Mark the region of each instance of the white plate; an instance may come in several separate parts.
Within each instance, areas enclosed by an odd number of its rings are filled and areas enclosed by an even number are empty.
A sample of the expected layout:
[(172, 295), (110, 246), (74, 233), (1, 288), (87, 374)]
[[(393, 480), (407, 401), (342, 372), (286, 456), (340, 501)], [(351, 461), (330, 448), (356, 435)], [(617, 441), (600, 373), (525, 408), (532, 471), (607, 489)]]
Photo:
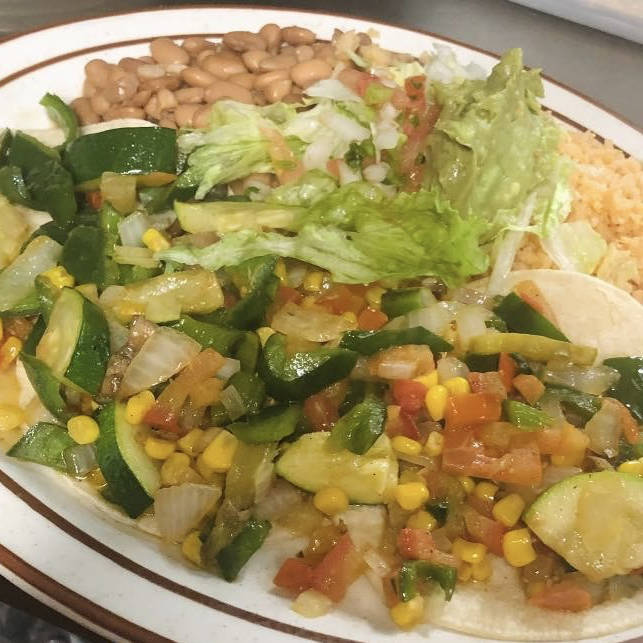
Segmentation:
[[(24, 464), (0, 454), (0, 572), (33, 595), (109, 638), (143, 641), (173, 640), (194, 643), (216, 640), (230, 642), (293, 640), (389, 642), (394, 638), (410, 643), (480, 640), (426, 626), (402, 637), (391, 625), (387, 614), (360, 584), (353, 587), (341, 608), (321, 619), (307, 620), (290, 611), (288, 601), (269, 588), (284, 551), (297, 552), (297, 544), (275, 533), (272, 544), (251, 560), (238, 582), (229, 584), (198, 570), (190, 569), (163, 550), (159, 543), (106, 514), (92, 499), (63, 477), (35, 465)], [(116, 61), (122, 57), (147, 54), (147, 42), (157, 36), (213, 35), (232, 30), (256, 30), (266, 22), (309, 27), (322, 38), (330, 38), (334, 29), (378, 29), (383, 47), (418, 54), (437, 42), (449, 42), (464, 61), (473, 61), (490, 70), (496, 60), (493, 56), (462, 44), (421, 32), (339, 16), (274, 9), (248, 9), (220, 6), (137, 12), (65, 24), (10, 39), (0, 44), (0, 124), (13, 127), (36, 128), (50, 125), (38, 103), (45, 91), (53, 91), (68, 100), (80, 94), (83, 65), (94, 56)], [(574, 128), (590, 128), (634, 156), (643, 157), (643, 134), (596, 104), (565, 87), (547, 81), (545, 104)], [(643, 627), (598, 639), (617, 642), (643, 634)], [(539, 638), (550, 638), (546, 631)]]

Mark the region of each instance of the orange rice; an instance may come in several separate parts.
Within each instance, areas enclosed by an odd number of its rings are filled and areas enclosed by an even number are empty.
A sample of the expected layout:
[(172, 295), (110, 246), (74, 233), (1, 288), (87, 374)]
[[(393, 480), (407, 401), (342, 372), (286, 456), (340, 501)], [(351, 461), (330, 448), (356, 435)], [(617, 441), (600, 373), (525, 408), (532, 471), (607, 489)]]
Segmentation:
[[(561, 144), (561, 151), (577, 164), (571, 178), (574, 195), (571, 212), (568, 221), (585, 220), (608, 242), (608, 250), (595, 272), (597, 276), (626, 290), (643, 303), (643, 163), (627, 156), (609, 142), (601, 142), (590, 132), (570, 132)], [(534, 235), (530, 234), (516, 258), (515, 269), (553, 267), (552, 261), (542, 248)]]

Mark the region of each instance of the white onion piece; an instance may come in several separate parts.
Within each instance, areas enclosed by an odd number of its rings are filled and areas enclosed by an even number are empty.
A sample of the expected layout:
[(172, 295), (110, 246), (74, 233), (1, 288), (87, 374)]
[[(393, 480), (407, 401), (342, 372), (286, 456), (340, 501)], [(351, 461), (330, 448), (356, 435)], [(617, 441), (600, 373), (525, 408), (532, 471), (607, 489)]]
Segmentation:
[(607, 398), (602, 401), (601, 409), (589, 420), (585, 426), (585, 433), (590, 440), (589, 448), (596, 453), (604, 455), (610, 458), (618, 454), (619, 440), (622, 431), (621, 416), (621, 410), (617, 404)]
[(368, 357), (364, 356), (359, 356), (355, 366), (351, 372), (350, 377), (352, 379), (367, 381), (373, 381), (376, 379), (371, 373), (369, 366)]
[(378, 548), (383, 538), (386, 518), (386, 511), (384, 507), (380, 505), (363, 505), (361, 506), (351, 506), (344, 512), (335, 516), (335, 521), (341, 520), (345, 524), (352, 542), (358, 550), (364, 550), (368, 548)]
[(363, 176), (367, 181), (379, 183), (385, 179), (389, 171), (390, 167), (386, 162), (382, 162), (367, 166), (363, 171)]
[(125, 246), (134, 246), (141, 247), (144, 245), (142, 241), (142, 236), (151, 226), (151, 222), (149, 216), (142, 212), (138, 211), (133, 213), (119, 221), (118, 225), (118, 229), (122, 244)]
[(185, 483), (180, 485), (162, 488), (155, 494), (154, 509), (159, 530), (162, 537), (175, 542), (179, 542), (214, 508), (222, 493), (221, 488), (211, 485)]
[(538, 402), (540, 409), (547, 415), (554, 420), (554, 425), (565, 422), (566, 420), (560, 401), (555, 395), (546, 392), (545, 394)]
[(565, 479), (582, 473), (582, 469), (578, 467), (559, 467), (551, 465), (545, 468), (543, 474), (542, 482), (539, 488), (540, 490), (544, 490)]
[(331, 130), (340, 138), (348, 142), (365, 140), (370, 137), (370, 131), (361, 125), (354, 119), (339, 113), (334, 110), (328, 110), (320, 115), (319, 120)]
[(361, 181), (361, 174), (349, 167), (345, 161), (341, 160), (337, 163), (339, 174), (339, 182), (341, 186), (346, 185), (351, 183)]
[(397, 453), (397, 459), (415, 465), (422, 467), (429, 468), (435, 468), (435, 461), (429, 456), (420, 454), (416, 455), (410, 454)]
[(224, 407), (230, 419), (233, 421), (245, 415), (247, 411), (244, 401), (236, 388), (232, 384), (221, 391), (220, 396), (220, 402)]
[(255, 502), (262, 502), (267, 496), (274, 480), (274, 464), (272, 460), (273, 455), (269, 458), (264, 458), (254, 472), (254, 494)]
[(491, 314), (489, 310), (480, 305), (475, 304), (463, 306), (458, 312), (456, 316), (456, 324), (458, 336), (461, 344), (462, 349), (466, 351), (472, 338), (484, 334), (487, 330), (485, 322), (489, 318)]
[(602, 365), (581, 368), (572, 364), (559, 364), (551, 361), (542, 371), (541, 378), (543, 382), (568, 386), (584, 393), (595, 395), (601, 395), (619, 381), (620, 375), (618, 371), (609, 367)]
[(292, 288), (297, 288), (302, 285), (307, 272), (306, 264), (300, 263), (296, 263), (288, 268), (287, 272), (286, 281), (288, 286)]
[(415, 376), (417, 368), (415, 362), (411, 362), (404, 360), (395, 361), (390, 360), (380, 362), (377, 368), (377, 374), (380, 378), (387, 379), (411, 379)]
[(286, 335), (314, 342), (327, 342), (340, 337), (346, 331), (352, 328), (351, 323), (341, 315), (334, 315), (321, 308), (304, 308), (292, 302), (288, 302), (274, 315), (271, 325), (273, 329)]
[(128, 340), (129, 332), (128, 328), (122, 324), (111, 314), (106, 313), (105, 317), (109, 328), (110, 342), (110, 352), (114, 353), (122, 348)]
[(279, 477), (270, 488), (262, 501), (256, 504), (254, 510), (254, 514), (258, 519), (276, 520), (286, 515), (301, 503), (303, 499), (303, 494), (295, 487)]
[(123, 398), (128, 397), (165, 381), (183, 369), (201, 350), (201, 345), (183, 333), (168, 327), (160, 327), (147, 339), (126, 370), (119, 391), (119, 396)]
[(439, 381), (443, 383), (445, 381), (454, 377), (462, 377), (466, 379), (469, 373), (469, 369), (467, 365), (453, 356), (447, 356), (438, 360), (436, 367), (438, 373)]
[(368, 566), (380, 579), (386, 577), (391, 572), (391, 568), (388, 562), (374, 549), (367, 549), (362, 556)]
[(326, 170), (326, 166), (335, 146), (335, 142), (331, 136), (325, 135), (321, 135), (309, 145), (304, 152), (302, 159), (302, 163), (305, 170), (318, 169)]
[(313, 589), (309, 589), (299, 594), (291, 606), (292, 610), (305, 617), (310, 618), (314, 618), (322, 616), (329, 612), (333, 605), (332, 600), (325, 595), (318, 591)]
[(157, 268), (159, 264), (158, 260), (154, 259), (153, 253), (149, 248), (133, 246), (121, 246), (114, 246), (113, 258), (115, 262), (119, 264), (134, 265), (146, 268)]
[(150, 222), (150, 226), (156, 229), (161, 231), (165, 230), (171, 226), (177, 219), (176, 213), (172, 210), (167, 210), (153, 215), (149, 215), (148, 218)]
[(96, 457), (96, 448), (94, 444), (77, 444), (64, 450), (63, 457), (67, 468), (67, 472), (71, 475), (78, 478), (83, 478), (91, 471), (97, 468), (98, 465)]
[(410, 312), (406, 316), (408, 327), (421, 326), (436, 334), (441, 335), (447, 330), (451, 322), (455, 317), (456, 311), (453, 306), (448, 306), (445, 301), (440, 303)]
[(224, 358), (223, 364), (216, 374), (217, 378), (225, 381), (241, 370), (241, 364), (239, 360), (231, 358)]
[(334, 78), (320, 80), (304, 90), (304, 93), (311, 97), (324, 98), (340, 101), (359, 102), (363, 102), (359, 95), (354, 92), (343, 83)]

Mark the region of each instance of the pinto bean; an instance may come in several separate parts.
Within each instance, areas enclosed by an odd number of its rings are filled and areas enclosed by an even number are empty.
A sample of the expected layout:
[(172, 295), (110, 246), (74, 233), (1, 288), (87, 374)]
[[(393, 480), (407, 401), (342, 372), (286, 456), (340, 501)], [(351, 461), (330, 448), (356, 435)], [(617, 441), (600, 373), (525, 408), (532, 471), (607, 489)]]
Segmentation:
[(157, 95), (159, 107), (162, 111), (173, 109), (177, 106), (177, 100), (173, 92), (165, 88), (158, 91)]
[(92, 108), (90, 101), (87, 97), (81, 97), (72, 101), (70, 105), (79, 119), (81, 125), (86, 125), (100, 122), (100, 117)]
[(212, 74), (205, 70), (198, 67), (186, 67), (181, 74), (184, 81), (190, 86), (202, 88), (207, 87), (213, 83), (216, 79)]
[(152, 94), (152, 90), (148, 89), (142, 89), (135, 94), (132, 98), (130, 102), (131, 102), (132, 106), (139, 107), (144, 107), (150, 98)]
[(110, 82), (104, 87), (103, 92), (106, 98), (112, 103), (117, 103), (129, 101), (137, 92), (139, 83), (138, 79), (134, 73), (125, 71), (117, 66), (110, 72)]
[(292, 87), (292, 81), (289, 79), (280, 79), (268, 85), (263, 91), (268, 102), (273, 103), (281, 101), (290, 91)]
[(206, 49), (215, 47), (215, 44), (200, 36), (190, 36), (185, 38), (181, 46), (190, 56), (196, 56), (200, 52)]
[(325, 61), (317, 59), (299, 63), (290, 70), (291, 79), (299, 86), (305, 88), (320, 80), (328, 78), (332, 75), (332, 67)]
[(145, 63), (141, 60), (136, 58), (128, 57), (124, 57), (119, 61), (118, 66), (122, 69), (128, 72), (136, 72), (137, 68)]
[(96, 114), (101, 115), (105, 114), (108, 110), (110, 108), (111, 104), (106, 98), (102, 92), (98, 92), (90, 98), (91, 107)]
[(115, 106), (114, 112), (115, 118), (122, 118), (143, 119), (145, 115), (143, 108), (134, 106), (126, 106), (123, 105), (119, 106)]
[(85, 64), (85, 73), (88, 80), (95, 87), (102, 89), (110, 82), (111, 65), (100, 59), (94, 59)]
[(194, 115), (202, 106), (198, 104), (190, 103), (182, 103), (177, 106), (174, 112), (176, 122), (179, 127), (193, 127)]
[(267, 51), (261, 50), (250, 50), (243, 53), (242, 58), (243, 62), (248, 70), (251, 72), (255, 72), (259, 70), (259, 66), (262, 60), (270, 57), (270, 55)]
[(277, 70), (280, 69), (288, 69), (297, 64), (297, 59), (294, 54), (282, 53), (275, 56), (263, 59), (259, 64), (259, 70), (264, 72)]
[(281, 69), (265, 73), (257, 76), (255, 82), (255, 89), (262, 90), (270, 84), (279, 80), (286, 79), (290, 78), (289, 70), (285, 69)]
[(204, 89), (201, 87), (185, 87), (177, 90), (174, 94), (179, 104), (198, 104), (204, 101)]
[(273, 54), (277, 52), (282, 41), (281, 28), (277, 25), (273, 23), (268, 23), (259, 30), (259, 34), (265, 41), (267, 50)]
[(82, 96), (86, 98), (91, 98), (98, 91), (96, 87), (90, 83), (88, 79), (85, 79), (83, 83)]
[(305, 62), (311, 60), (315, 57), (315, 53), (312, 47), (308, 45), (302, 45), (294, 48), (294, 52), (297, 59), (298, 63)]
[(136, 73), (140, 79), (145, 81), (149, 80), (163, 77), (165, 74), (165, 70), (162, 65), (154, 64), (143, 64), (136, 68)]
[(227, 54), (218, 53), (210, 56), (204, 59), (200, 66), (205, 70), (217, 78), (226, 79), (233, 75), (248, 71), (240, 58), (231, 56)]
[(150, 44), (150, 50), (153, 58), (159, 63), (164, 65), (173, 64), (188, 64), (190, 57), (187, 52), (169, 38), (163, 37), (153, 40)]
[(211, 105), (206, 105), (200, 107), (193, 115), (193, 127), (200, 128), (207, 128), (210, 123)]
[(265, 50), (267, 46), (266, 42), (260, 35), (247, 31), (233, 31), (225, 34), (222, 39), (223, 44), (230, 49), (237, 52), (243, 52), (254, 49), (257, 50)]
[(217, 80), (208, 87), (205, 91), (205, 98), (207, 102), (214, 102), (222, 98), (228, 98), (239, 102), (253, 104), (253, 97), (249, 90), (244, 87), (228, 81), (222, 80)]
[(246, 88), (250, 90), (254, 87), (256, 76), (253, 74), (246, 72), (231, 76), (229, 79), (232, 82)]
[(284, 41), (293, 46), (305, 45), (309, 45), (316, 41), (316, 35), (311, 30), (300, 27), (292, 26), (281, 29), (281, 35)]

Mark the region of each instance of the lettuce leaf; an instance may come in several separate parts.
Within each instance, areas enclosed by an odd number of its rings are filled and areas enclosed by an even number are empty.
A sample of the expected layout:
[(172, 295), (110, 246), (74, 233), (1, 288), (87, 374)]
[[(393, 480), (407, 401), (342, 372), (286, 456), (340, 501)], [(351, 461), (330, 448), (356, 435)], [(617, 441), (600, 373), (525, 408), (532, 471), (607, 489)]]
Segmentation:
[(457, 83), (435, 85), (436, 99), (443, 109), (429, 141), (429, 184), (440, 188), (445, 196), (464, 218), (475, 216), (487, 222), (482, 241), (491, 241), (503, 230), (516, 228), (515, 223), (529, 196), (534, 192), (536, 199), (530, 224), (521, 228), (546, 236), (568, 215), (572, 195), (568, 186), (569, 165), (557, 151), (560, 131), (551, 118), (542, 112), (537, 98), (543, 96), (543, 87), (538, 70), (523, 70), (521, 49), (514, 49), (505, 53), (486, 80), (467, 80)]
[[(465, 220), (436, 191), (423, 189), (415, 193), (402, 193), (391, 199), (386, 197), (381, 190), (369, 184), (360, 182), (339, 188), (307, 208), (296, 205), (283, 205), (282, 210), (292, 212), (293, 217), (275, 216), (275, 222), (289, 220), (287, 231), (240, 230), (227, 234), (218, 242), (202, 249), (186, 246), (177, 246), (159, 254), (160, 258), (190, 265), (198, 264), (212, 270), (270, 253), (306, 261), (329, 271), (335, 281), (346, 283), (368, 283), (385, 278), (410, 278), (428, 275), (438, 276), (448, 284), (457, 284), (469, 277), (484, 272), (487, 267), (487, 257), (479, 246), (479, 237), (484, 228), (483, 223), (474, 217)], [(223, 210), (214, 212), (219, 206), (217, 202), (206, 204), (208, 213), (221, 229)], [(246, 203), (248, 219), (255, 218), (254, 209), (262, 204)], [(270, 228), (270, 221), (263, 218), (263, 228)]]

